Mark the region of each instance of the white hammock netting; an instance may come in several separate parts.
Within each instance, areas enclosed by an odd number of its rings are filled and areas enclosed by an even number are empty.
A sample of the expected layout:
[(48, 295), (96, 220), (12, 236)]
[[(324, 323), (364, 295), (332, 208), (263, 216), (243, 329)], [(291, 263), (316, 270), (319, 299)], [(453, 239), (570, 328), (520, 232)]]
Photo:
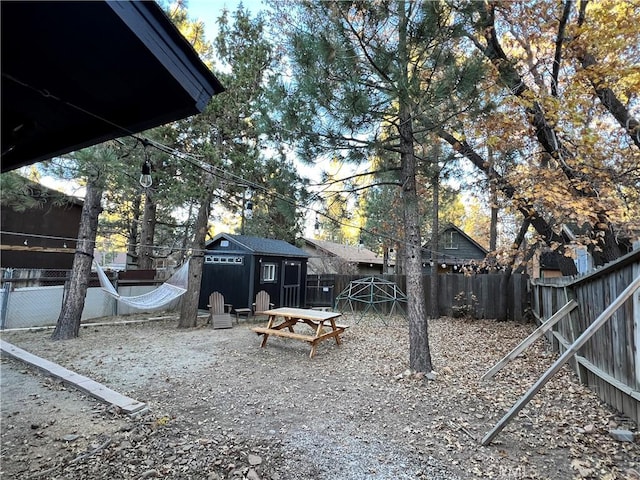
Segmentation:
[(164, 283), (155, 289), (142, 295), (126, 297), (119, 295), (100, 266), (96, 263), (96, 268), (102, 289), (108, 294), (124, 304), (139, 309), (149, 309), (161, 307), (180, 297), (187, 291), (188, 281), (188, 270), (189, 262), (187, 261)]

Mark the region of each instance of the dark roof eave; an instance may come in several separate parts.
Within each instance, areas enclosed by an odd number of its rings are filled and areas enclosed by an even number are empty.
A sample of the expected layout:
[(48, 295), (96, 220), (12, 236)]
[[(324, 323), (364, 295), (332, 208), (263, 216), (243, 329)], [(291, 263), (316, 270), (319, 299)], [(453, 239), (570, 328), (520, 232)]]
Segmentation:
[(21, 1), (1, 2), (2, 36), (2, 172), (61, 155), (114, 138), (138, 132), (197, 114), (205, 108), (212, 96), (225, 90), (222, 85), (164, 13), (155, 1), (117, 2), (95, 0), (91, 2), (35, 2)]

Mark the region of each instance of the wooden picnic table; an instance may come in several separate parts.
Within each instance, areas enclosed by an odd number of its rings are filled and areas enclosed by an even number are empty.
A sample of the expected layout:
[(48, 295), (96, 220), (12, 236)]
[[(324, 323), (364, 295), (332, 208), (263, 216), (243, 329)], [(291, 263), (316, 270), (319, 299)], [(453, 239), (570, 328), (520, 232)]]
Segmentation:
[[(261, 313), (268, 315), (268, 322), (266, 327), (255, 327), (251, 329), (259, 335), (263, 335), (261, 347), (265, 347), (269, 336), (271, 335), (300, 340), (310, 343), (311, 347), (310, 358), (313, 358), (316, 352), (317, 346), (320, 342), (334, 337), (337, 345), (341, 344), (340, 336), (348, 326), (336, 324), (336, 319), (342, 315), (338, 312), (322, 311), (317, 310), (285, 307), (267, 310)], [(299, 322), (307, 325), (313, 329), (314, 335), (299, 333), (295, 332), (294, 328)]]

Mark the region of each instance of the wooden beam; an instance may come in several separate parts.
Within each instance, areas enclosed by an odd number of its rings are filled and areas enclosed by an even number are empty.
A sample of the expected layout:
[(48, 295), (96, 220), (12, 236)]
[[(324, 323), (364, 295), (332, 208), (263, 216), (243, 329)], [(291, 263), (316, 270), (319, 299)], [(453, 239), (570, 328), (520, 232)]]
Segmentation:
[(38, 369), (47, 375), (55, 377), (74, 388), (78, 389), (104, 403), (115, 405), (124, 412), (131, 415), (141, 413), (148, 409), (146, 404), (112, 390), (107, 387), (84, 376), (78, 374), (55, 363), (32, 354), (10, 343), (0, 340), (0, 352), (34, 367)]
[(480, 378), (484, 381), (491, 378), (505, 366), (519, 355), (569, 313), (579, 305), (573, 300), (571, 300), (562, 307), (546, 321), (533, 332), (529, 336), (498, 362)]
[(490, 443), (495, 437), (506, 425), (532, 398), (547, 382), (591, 337), (615, 312), (625, 301), (629, 299), (640, 286), (640, 276), (637, 276), (623, 291), (596, 319), (556, 361), (520, 399), (514, 405), (511, 409), (482, 440), (481, 443), (484, 446)]
[(13, 245), (0, 245), (0, 250), (7, 251), (26, 251), (30, 252), (51, 253), (65, 253), (74, 254), (76, 251), (75, 247), (73, 248), (63, 248), (49, 247), (35, 246)]

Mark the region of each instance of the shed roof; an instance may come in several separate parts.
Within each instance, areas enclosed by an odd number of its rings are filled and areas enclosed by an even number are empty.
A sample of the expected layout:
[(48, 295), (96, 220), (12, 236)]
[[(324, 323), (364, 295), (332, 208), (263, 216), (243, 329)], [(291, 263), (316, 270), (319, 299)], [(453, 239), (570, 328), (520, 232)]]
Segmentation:
[(88, 1), (1, 1), (2, 137), (2, 166), (3, 172), (70, 152), (114, 138), (138, 132), (201, 112), (214, 94), (224, 91), (222, 85), (201, 60), (195, 51), (154, 1), (115, 1), (96, 0)]
[(226, 239), (239, 245), (256, 254), (290, 257), (308, 258), (309, 256), (305, 251), (288, 243), (288, 242), (281, 240), (250, 236), (222, 233), (217, 235), (205, 245), (208, 247), (221, 239)]

